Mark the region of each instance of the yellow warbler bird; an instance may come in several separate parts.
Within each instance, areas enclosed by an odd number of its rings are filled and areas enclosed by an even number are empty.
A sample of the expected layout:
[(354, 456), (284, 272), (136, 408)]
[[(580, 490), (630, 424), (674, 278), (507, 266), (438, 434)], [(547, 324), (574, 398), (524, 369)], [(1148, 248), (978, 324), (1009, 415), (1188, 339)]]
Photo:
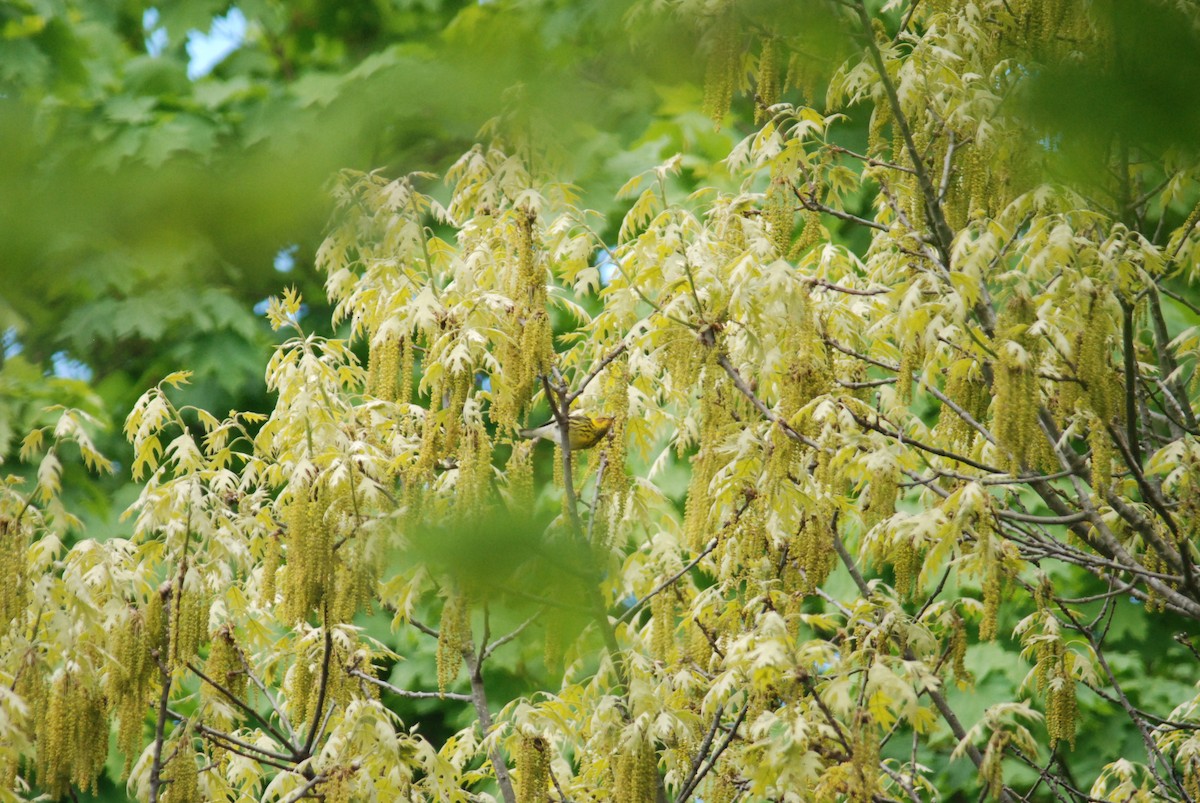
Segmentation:
[[(592, 448), (600, 442), (609, 431), (614, 420), (612, 416), (604, 416), (577, 413), (569, 416), (568, 425), (570, 449), (574, 451)], [(520, 430), (520, 436), (527, 438), (544, 438), (556, 443), (561, 442), (561, 430), (557, 419), (553, 419), (538, 427)]]

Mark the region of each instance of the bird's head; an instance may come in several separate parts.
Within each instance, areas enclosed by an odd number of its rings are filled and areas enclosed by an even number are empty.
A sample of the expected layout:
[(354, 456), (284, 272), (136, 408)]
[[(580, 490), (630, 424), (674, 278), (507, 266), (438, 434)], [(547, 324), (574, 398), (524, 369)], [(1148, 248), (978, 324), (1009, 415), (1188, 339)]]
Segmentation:
[(604, 416), (589, 414), (588, 417), (590, 422), (602, 436), (607, 433), (615, 420), (613, 416)]

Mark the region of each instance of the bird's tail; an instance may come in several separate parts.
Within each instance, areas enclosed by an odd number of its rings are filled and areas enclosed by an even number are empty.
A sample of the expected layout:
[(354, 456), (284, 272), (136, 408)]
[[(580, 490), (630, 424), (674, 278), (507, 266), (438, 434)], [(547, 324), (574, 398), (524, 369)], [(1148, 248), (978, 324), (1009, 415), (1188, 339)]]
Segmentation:
[(538, 427), (522, 429), (518, 432), (522, 438), (535, 438), (544, 437), (553, 439), (558, 432), (558, 424), (554, 420)]

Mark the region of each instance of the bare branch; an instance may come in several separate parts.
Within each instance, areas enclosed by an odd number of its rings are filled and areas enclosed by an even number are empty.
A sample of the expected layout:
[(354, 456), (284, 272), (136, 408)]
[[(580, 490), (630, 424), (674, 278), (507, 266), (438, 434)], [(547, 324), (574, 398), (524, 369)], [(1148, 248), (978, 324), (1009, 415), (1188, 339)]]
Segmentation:
[(448, 692), (444, 693), (436, 692), (414, 691), (399, 688), (370, 674), (358, 669), (350, 669), (350, 674), (379, 687), (397, 696), (409, 699), (445, 699), (463, 702), (472, 702), (472, 696), (464, 694)]
[(1056, 601), (1060, 610), (1071, 623), (1074, 629), (1086, 638), (1097, 661), (1104, 672), (1116, 699), (1131, 721), (1138, 730), (1148, 754), (1150, 769), (1164, 789), (1173, 787), (1172, 792), (1181, 795), (1180, 800), (1193, 801), (1174, 770), (1171, 761), (1162, 754), (1154, 740), (1144, 719), (1130, 702), (1122, 690), (1119, 682), (1109, 664), (1102, 646), (1097, 640), (1091, 628), (1083, 625), (1066, 605)]
[(568, 407), (580, 396), (593, 379), (597, 376), (614, 360), (627, 350), (628, 343), (624, 341), (603, 357), (599, 363), (586, 375), (579, 381), (576, 389), (567, 395), (565, 402)]
[[(724, 705), (719, 703), (711, 725), (709, 729), (697, 750), (688, 775), (680, 786), (681, 790), (689, 789), (693, 784), (700, 769), (709, 752), (716, 733), (719, 728), (721, 719), (724, 713)], [(682, 792), (678, 798), (683, 799)]]
[(326, 780), (325, 774), (318, 774), (307, 780), (304, 785), (299, 788), (290, 796), (279, 803), (293, 803), (309, 796), (309, 792), (316, 786)]
[(188, 662), (187, 667), (203, 681), (221, 693), (224, 697), (249, 716), (257, 721), (275, 738), (277, 742), (285, 746), (296, 755), (296, 747), (266, 719), (255, 710), (222, 684), (208, 676), (194, 664)]
[(805, 194), (799, 187), (793, 186), (793, 191), (803, 207), (810, 211), (816, 211), (858, 225), (885, 232), (889, 230), (884, 224), (866, 219), (821, 203), (816, 198), (812, 193)]
[(440, 633), (436, 629), (432, 628), (413, 618), (409, 617), (407, 620), (409, 624), (422, 633), (435, 639), (440, 639)]
[(330, 675), (330, 666), (333, 649), (331, 632), (327, 616), (323, 627), (324, 633), (324, 645), (321, 674), (318, 691), (317, 700), (312, 723), (309, 733), (302, 750), (302, 755), (306, 757), (310, 756), (322, 724), (321, 719), (324, 712), (325, 701), (328, 690)]
[[(220, 741), (219, 746), (232, 752), (237, 752), (256, 761), (269, 764), (276, 767), (290, 770), (296, 762), (295, 756), (287, 755), (251, 744), (232, 735), (198, 722), (193, 724), (194, 729), (204, 737), (214, 741)], [(169, 715), (178, 722), (187, 722), (187, 717), (174, 711), (169, 711)]]
[(769, 408), (760, 400), (730, 361), (727, 355), (723, 353), (718, 356), (718, 362), (733, 382), (736, 388), (746, 396), (759, 411), (765, 417), (783, 430), (787, 436), (814, 449), (819, 448), (818, 444), (795, 430), (777, 414)]
[[(163, 781), (161, 776), (162, 766), (162, 750), (165, 738), (165, 724), (167, 716), (171, 685), (171, 679), (165, 662), (159, 650), (155, 649), (150, 653), (158, 664), (160, 679), (160, 691), (153, 752), (149, 782), (149, 797), (150, 803), (157, 803)], [(171, 620), (168, 615), (167, 621)]]
[(863, 162), (869, 166), (876, 167), (882, 167), (893, 170), (910, 174), (915, 174), (912, 169), (899, 164), (881, 160), (862, 154), (853, 151), (838, 145), (828, 144), (826, 147), (832, 152), (849, 156)]
[[(468, 638), (462, 651), (468, 667), (471, 689), (471, 698), (484, 738), (488, 737), (494, 728), (494, 724), (489, 708), (482, 673), (482, 662), (478, 660)], [(489, 755), (505, 803), (517, 803), (516, 796), (504, 757), (497, 748), (493, 748)]]
[(715, 766), (721, 755), (731, 743), (748, 712), (750, 706), (743, 706), (720, 746), (715, 750), (706, 765), (699, 770), (692, 778), (690, 785), (682, 788), (676, 799), (677, 803), (682, 803), (690, 797), (703, 779)]
[(538, 611), (528, 618), (512, 631), (489, 644), (481, 650), (480, 660), (484, 661), (499, 648), (519, 637), (523, 632), (541, 616), (542, 611)]
[(647, 602), (655, 596), (671, 586), (712, 552), (719, 543), (719, 539), (714, 536), (708, 543), (704, 549), (691, 561), (681, 569), (670, 577), (663, 581), (631, 606), (615, 621), (620, 622), (626, 621)]

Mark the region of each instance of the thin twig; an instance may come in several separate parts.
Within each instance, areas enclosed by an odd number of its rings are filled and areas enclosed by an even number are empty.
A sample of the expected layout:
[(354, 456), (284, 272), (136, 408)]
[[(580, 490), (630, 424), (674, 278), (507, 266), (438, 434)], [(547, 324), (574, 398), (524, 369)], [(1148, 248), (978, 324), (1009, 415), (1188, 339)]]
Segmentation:
[(295, 747), (285, 736), (272, 726), (269, 721), (222, 684), (208, 676), (194, 664), (188, 662), (187, 667), (202, 680), (218, 691), (227, 699), (249, 716), (256, 720), (281, 744), (295, 752)]
[(799, 433), (786, 422), (783, 418), (766, 406), (764, 402), (757, 396), (731, 362), (726, 354), (722, 353), (718, 356), (718, 362), (733, 382), (736, 388), (753, 403), (762, 415), (782, 429), (787, 436), (814, 449), (820, 449), (819, 445), (810, 438)]
[(721, 755), (731, 743), (748, 712), (750, 705), (743, 706), (725, 738), (719, 747), (715, 750), (707, 763), (692, 779), (691, 785), (681, 790), (676, 799), (676, 803), (683, 803), (692, 794), (703, 779), (715, 766)]
[[(471, 700), (475, 708), (484, 739), (491, 734), (494, 724), (489, 708), (482, 673), (482, 662), (478, 660), (468, 638), (462, 652), (468, 666), (471, 689)], [(498, 785), (506, 803), (517, 803), (516, 797), (506, 763), (497, 746), (489, 752)]]
[(524, 621), (519, 626), (509, 633), (497, 639), (489, 644), (481, 650), (480, 660), (484, 661), (500, 647), (514, 640), (541, 616), (542, 611), (538, 611)]
[[(201, 723), (196, 723), (192, 726), (204, 737), (223, 749), (236, 753), (252, 760), (278, 768), (290, 771), (295, 763), (294, 757), (286, 755), (258, 747), (221, 731), (209, 727)], [(170, 716), (178, 722), (186, 722), (187, 718), (171, 710)]]
[(165, 737), (165, 724), (167, 716), (171, 685), (170, 674), (159, 650), (155, 649), (150, 653), (158, 664), (160, 675), (160, 697), (155, 732), (155, 737), (149, 783), (149, 797), (150, 803), (157, 803), (162, 782), (161, 772), (162, 768), (162, 749)]
[(882, 167), (911, 174), (915, 172), (910, 168), (895, 163), (877, 159), (866, 155), (858, 153), (841, 146), (832, 144), (825, 146), (832, 152), (846, 155), (859, 160), (872, 167)]
[[(698, 773), (710, 749), (724, 712), (724, 703), (718, 705), (711, 727), (699, 747), (694, 758), (688, 775), (680, 786), (681, 790), (690, 788)], [(682, 799), (682, 794), (678, 797)]]
[(272, 709), (280, 719), (281, 723), (286, 729), (291, 737), (295, 738), (295, 732), (286, 714), (262, 681), (252, 670), (244, 653), (238, 649), (237, 654), (245, 673), (265, 697)]
[(409, 617), (407, 620), (409, 624), (419, 631), (435, 639), (440, 639), (440, 632), (428, 626), (413, 618)]
[(319, 784), (326, 780), (325, 774), (317, 774), (311, 778), (302, 786), (295, 791), (291, 796), (279, 802), (282, 803), (294, 803), (308, 796), (309, 791)]
[(606, 448), (602, 453), (598, 464), (592, 501), (590, 507), (586, 538), (586, 541), (589, 545), (594, 543), (593, 538), (594, 530), (601, 492), (603, 478), (607, 465), (608, 452)]
[(885, 232), (889, 231), (889, 227), (879, 222), (866, 219), (821, 203), (811, 193), (805, 194), (799, 187), (793, 186), (793, 191), (801, 204), (806, 210), (820, 212), (842, 220), (866, 227)]
[(869, 297), (887, 294), (892, 292), (892, 288), (885, 287), (868, 290), (864, 290), (846, 287), (830, 282), (825, 279), (817, 277), (799, 278), (804, 283), (825, 289), (844, 294)]
[[(1154, 740), (1144, 720), (1125, 694), (1108, 662), (1103, 649), (1091, 629), (1081, 624), (1069, 607), (1056, 600), (1059, 610), (1071, 621), (1073, 628), (1087, 639), (1093, 654), (1108, 680), (1118, 703), (1138, 730), (1148, 754), (1150, 771), (1164, 788), (1174, 785), (1174, 791), (1180, 794), (1183, 800), (1191, 801), (1192, 799), (1175, 773), (1171, 761), (1162, 754)], [(1160, 775), (1159, 767), (1162, 767), (1167, 777)]]
[(445, 699), (463, 702), (472, 702), (472, 696), (464, 694), (447, 692), (443, 693), (437, 692), (415, 691), (402, 689), (358, 669), (350, 669), (349, 674), (373, 684), (397, 696), (409, 699)]
[(605, 356), (592, 370), (579, 381), (576, 389), (567, 395), (565, 402), (568, 407), (582, 394), (587, 385), (615, 359), (627, 350), (628, 346), (628, 342), (622, 342)]
[(311, 727), (302, 752), (305, 757), (310, 756), (321, 726), (321, 718), (324, 711), (324, 705), (329, 686), (330, 666), (333, 648), (331, 631), (327, 616), (324, 625), (324, 648), (317, 700)]
[(719, 539), (714, 536), (708, 543), (704, 549), (691, 561), (681, 569), (670, 577), (663, 581), (644, 596), (631, 605), (623, 614), (615, 619), (618, 623), (626, 621), (647, 602), (659, 593), (668, 588), (710, 554), (718, 546)]

